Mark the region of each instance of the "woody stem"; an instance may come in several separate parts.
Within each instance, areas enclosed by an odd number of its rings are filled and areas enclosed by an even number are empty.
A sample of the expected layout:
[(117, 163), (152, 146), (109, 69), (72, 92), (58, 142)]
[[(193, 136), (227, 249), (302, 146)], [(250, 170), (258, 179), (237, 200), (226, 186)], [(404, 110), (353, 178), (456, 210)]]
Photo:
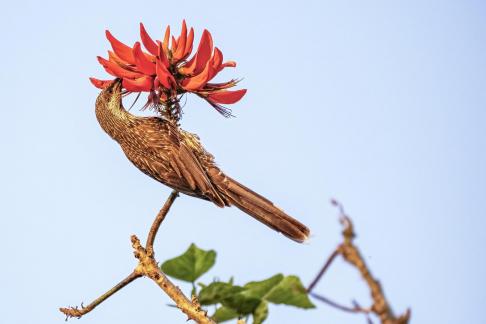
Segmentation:
[(163, 206), (157, 215), (151, 227), (147, 238), (146, 245), (146, 249), (148, 254), (152, 256), (154, 255), (153, 248), (154, 241), (161, 224), (166, 216), (175, 200), (179, 196), (178, 192), (175, 190), (171, 192), (171, 193)]
[(140, 278), (142, 274), (139, 274), (134, 271), (128, 276), (112, 288), (96, 299), (88, 305), (84, 307), (82, 303), (80, 308), (76, 307), (62, 308), (58, 309), (68, 317), (66, 318), (73, 317), (79, 318), (93, 310), (96, 307), (110, 297), (127, 285), (136, 279)]

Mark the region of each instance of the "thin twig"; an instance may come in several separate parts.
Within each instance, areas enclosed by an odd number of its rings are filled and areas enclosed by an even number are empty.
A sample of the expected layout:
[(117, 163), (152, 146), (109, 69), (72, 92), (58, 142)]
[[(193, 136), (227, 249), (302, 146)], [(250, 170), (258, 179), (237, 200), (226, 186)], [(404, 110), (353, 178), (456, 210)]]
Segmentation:
[(360, 307), (351, 307), (345, 306), (333, 301), (330, 299), (321, 295), (312, 292), (308, 293), (313, 297), (331, 306), (346, 312), (355, 313), (370, 313), (371, 311), (372, 310), (362, 308)]
[(76, 307), (60, 308), (59, 310), (66, 315), (66, 319), (73, 317), (80, 318), (91, 311), (100, 304), (107, 299), (127, 285), (136, 279), (141, 277), (141, 275), (133, 271), (132, 273), (112, 288), (88, 305), (84, 307), (82, 303), (80, 308)]
[[(411, 314), (409, 308), (405, 313), (398, 317), (395, 316), (389, 304), (384, 295), (383, 290), (378, 280), (374, 279), (360, 252), (353, 242), (355, 235), (353, 224), (350, 218), (345, 214), (343, 206), (335, 200), (331, 200), (332, 204), (338, 208), (340, 213), (340, 221), (344, 227), (342, 233), (344, 240), (330, 256), (317, 276), (309, 286), (308, 291), (313, 297), (330, 305), (344, 311), (359, 312), (368, 314), (372, 313), (379, 317), (382, 324), (404, 324), (408, 323)], [(337, 255), (341, 255), (344, 260), (356, 268), (360, 273), (362, 277), (369, 287), (373, 303), (369, 309), (359, 307), (355, 301), (355, 308), (340, 305), (324, 297), (311, 292), (320, 279)]]
[(327, 270), (335, 258), (336, 257), (339, 255), (339, 251), (337, 250), (335, 250), (328, 258), (319, 272), (315, 278), (308, 287), (307, 290), (308, 293), (311, 293), (313, 289), (321, 279), (324, 274)]
[(153, 256), (153, 245), (159, 228), (166, 216), (175, 200), (178, 196), (178, 191), (172, 191), (164, 205), (159, 212), (156, 217), (150, 229), (147, 239), (146, 244), (146, 248), (149, 255)]
[(408, 323), (410, 315), (410, 310), (407, 310), (403, 315), (396, 317), (391, 308), (385, 296), (380, 283), (373, 277), (360, 252), (353, 242), (355, 235), (352, 222), (349, 217), (344, 214), (341, 215), (341, 220), (345, 227), (343, 231), (345, 242), (340, 245), (339, 249), (342, 256), (347, 262), (355, 267), (360, 273), (362, 277), (368, 285), (373, 302), (371, 308), (372, 312), (378, 316), (382, 324), (401, 324)]
[[(366, 313), (365, 315), (367, 322), (367, 324), (373, 324), (373, 322), (370, 316), (370, 313)], [(351, 301), (356, 308), (361, 308), (361, 307), (357, 301), (355, 300)]]

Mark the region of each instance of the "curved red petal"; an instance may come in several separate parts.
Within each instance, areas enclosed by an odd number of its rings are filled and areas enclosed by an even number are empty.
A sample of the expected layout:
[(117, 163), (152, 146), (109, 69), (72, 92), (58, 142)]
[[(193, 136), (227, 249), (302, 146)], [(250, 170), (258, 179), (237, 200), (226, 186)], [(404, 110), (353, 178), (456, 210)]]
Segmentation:
[(133, 71), (133, 67), (127, 62), (123, 60), (119, 57), (112, 51), (109, 50), (108, 53), (108, 60), (117, 64), (126, 69), (131, 70)]
[(214, 71), (212, 67), (211, 62), (207, 62), (205, 69), (199, 74), (190, 78), (185, 79), (183, 85), (184, 90), (193, 91), (202, 88), (207, 82), (209, 78), (213, 73), (213, 71)]
[(156, 71), (157, 77), (160, 82), (165, 88), (170, 89), (172, 88), (172, 85), (176, 83), (175, 80), (172, 75), (161, 61), (157, 59), (156, 62)]
[(114, 80), (101, 80), (91, 77), (89, 79), (92, 84), (96, 87), (100, 89), (104, 89), (110, 85)]
[(114, 76), (122, 78), (128, 78), (132, 79), (139, 78), (143, 76), (143, 74), (135, 72), (128, 70), (113, 62), (107, 60), (99, 56), (97, 58), (100, 64), (104, 67), (106, 71)]
[(178, 40), (177, 41), (173, 35), (171, 38), (172, 39), (171, 48), (172, 53), (174, 53), (175, 52), (177, 48)]
[(159, 41), (157, 41), (158, 45), (158, 57), (160, 60), (164, 65), (167, 69), (170, 65), (170, 64), (166, 55), (163, 49), (163, 44)]
[(186, 41), (186, 44), (183, 57), (181, 58), (184, 59), (191, 54), (193, 48), (194, 34), (194, 29), (191, 27), (189, 34)]
[(168, 50), (170, 35), (170, 26), (168, 25), (166, 29), (164, 38), (163, 43), (163, 49), (166, 55), (168, 55)]
[(197, 55), (194, 55), (192, 58), (181, 67), (179, 68), (179, 72), (182, 74), (187, 75), (191, 75), (193, 72), (195, 68), (195, 63)]
[(236, 62), (232, 61), (229, 61), (224, 63), (220, 66), (220, 70), (221, 70), (226, 67), (236, 67)]
[(115, 53), (123, 60), (129, 63), (130, 64), (135, 64), (135, 62), (134, 57), (133, 57), (131, 48), (117, 40), (107, 29), (106, 31), (106, 36), (110, 43)]
[(220, 66), (222, 63), (223, 59), (223, 55), (219, 48), (215, 47), (213, 57), (213, 67), (214, 69), (219, 70)]
[(182, 58), (185, 53), (186, 44), (187, 36), (187, 28), (185, 20), (183, 20), (181, 31), (181, 33), (178, 39), (177, 46), (177, 48), (173, 54), (173, 60), (177, 62), (178, 61)]
[(158, 51), (158, 47), (156, 43), (148, 34), (143, 24), (144, 23), (140, 23), (140, 34), (142, 42), (144, 46), (152, 55), (156, 56)]
[(198, 48), (196, 62), (196, 66), (194, 72), (196, 74), (203, 70), (205, 66), (211, 57), (211, 56), (213, 49), (213, 44), (212, 37), (210, 33), (210, 32), (205, 29), (202, 34), (200, 43)]
[(213, 43), (211, 34), (205, 29), (202, 34), (198, 49), (194, 57), (186, 64), (182, 70), (186, 74), (199, 74), (205, 67), (208, 61), (210, 60), (213, 48)]
[(135, 63), (138, 69), (143, 73), (147, 75), (154, 75), (155, 73), (155, 64), (142, 52), (140, 43), (136, 42), (134, 45), (133, 50), (133, 56), (135, 60)]
[(233, 104), (237, 102), (246, 94), (247, 90), (248, 89), (240, 89), (242, 90), (231, 91), (225, 90), (209, 94), (207, 98), (212, 101), (216, 103), (223, 104)]
[(212, 66), (211, 74), (208, 76), (208, 80), (207, 81), (211, 80), (221, 69), (220, 68), (223, 59), (223, 55), (221, 51), (216, 47), (215, 47), (213, 56), (211, 59), (210, 63)]
[(125, 89), (131, 92), (150, 92), (152, 88), (153, 84), (153, 78), (148, 76), (144, 76), (142, 77), (134, 80), (123, 78), (122, 84)]

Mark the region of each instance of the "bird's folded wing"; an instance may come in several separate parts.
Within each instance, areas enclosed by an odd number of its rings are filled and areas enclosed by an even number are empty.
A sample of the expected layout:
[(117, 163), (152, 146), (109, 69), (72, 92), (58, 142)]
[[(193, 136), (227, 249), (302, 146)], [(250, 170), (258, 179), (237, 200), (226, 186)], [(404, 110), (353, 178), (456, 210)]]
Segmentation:
[(157, 161), (166, 161), (165, 172), (170, 171), (166, 176), (172, 180), (178, 180), (181, 182), (172, 185), (177, 188), (188, 188), (185, 190), (196, 194), (200, 194), (212, 201), (217, 205), (221, 207), (226, 205), (207, 174), (208, 166), (206, 157), (198, 155), (205, 154), (198, 141), (187, 133), (182, 131), (175, 126), (156, 117), (144, 118), (144, 122), (137, 125), (133, 125), (133, 127), (144, 127), (138, 133), (147, 134), (143, 147), (140, 150)]

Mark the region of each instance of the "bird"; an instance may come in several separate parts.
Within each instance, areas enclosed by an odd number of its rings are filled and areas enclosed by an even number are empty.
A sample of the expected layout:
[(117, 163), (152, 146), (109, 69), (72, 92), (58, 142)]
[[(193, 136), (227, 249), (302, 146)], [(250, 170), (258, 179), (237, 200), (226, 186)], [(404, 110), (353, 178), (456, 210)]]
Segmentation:
[(131, 113), (124, 108), (122, 101), (123, 87), (121, 79), (115, 79), (101, 91), (96, 100), (95, 111), (97, 119), (102, 129), (114, 140), (118, 143), (126, 156), (137, 168), (150, 177), (163, 184), (181, 193), (209, 201), (220, 207), (235, 206), (252, 217), (276, 231), (297, 242), (302, 243), (308, 239), (310, 231), (305, 225), (287, 214), (269, 200), (228, 176), (218, 167), (213, 156), (204, 149), (198, 136), (182, 129), (176, 121), (162, 116), (138, 116)]

